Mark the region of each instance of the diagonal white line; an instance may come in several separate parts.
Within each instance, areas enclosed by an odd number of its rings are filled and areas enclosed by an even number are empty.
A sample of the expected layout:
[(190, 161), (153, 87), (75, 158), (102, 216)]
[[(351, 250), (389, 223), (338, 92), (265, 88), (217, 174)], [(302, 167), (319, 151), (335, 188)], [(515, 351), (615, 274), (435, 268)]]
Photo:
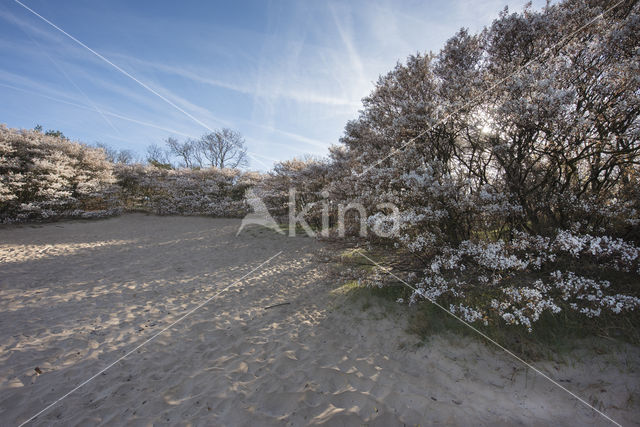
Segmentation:
[(49, 60), (64, 76), (75, 88), (85, 99), (93, 108), (114, 131), (120, 135), (122, 135), (119, 129), (117, 129), (104, 113), (91, 98), (88, 97), (88, 96), (69, 75), (61, 65), (56, 61), (53, 58), (27, 31), (23, 29), (23, 31), (32, 42), (37, 46), (41, 53), (45, 55)]
[(88, 383), (121, 361), (171, 328), (183, 320), (218, 296), (222, 293), (239, 283), (245, 278), (284, 252), (280, 251), (235, 281), (201, 303), (189, 311), (177, 320), (170, 324), (116, 360), (62, 396), (40, 411), (19, 425), (21, 427), (25, 425), (33, 420)]
[[(210, 132), (215, 132), (212, 128), (189, 113), (132, 75), (111, 61), (82, 42), (27, 6), (19, 0), (13, 0), (17, 3), (31, 13), (81, 46), (123, 74), (137, 83), (141, 86), (167, 103)], [(255, 161), (268, 168), (266, 164), (255, 157), (255, 153), (250, 152), (246, 153)], [(104, 116), (100, 110), (95, 105), (94, 108)], [(71, 82), (76, 86), (75, 83)]]
[[(249, 151), (247, 151), (247, 155), (260, 164), (269, 170), (270, 168), (269, 166), (258, 158), (255, 156), (259, 156), (258, 155)], [(265, 156), (261, 156), (259, 157), (263, 157)]]
[[(90, 111), (94, 111), (94, 109), (87, 105), (80, 104), (62, 99), (49, 96), (43, 93), (29, 90), (10, 85), (0, 82), (0, 87), (5, 87), (17, 91), (42, 97), (47, 99)], [(108, 111), (104, 110), (99, 110), (106, 115), (112, 116), (126, 121), (161, 130), (189, 138), (198, 138), (192, 135), (183, 133), (176, 130), (167, 128), (135, 119)], [(267, 169), (271, 169), (268, 165), (254, 156), (265, 157), (248, 150), (247, 155)], [(276, 161), (273, 158), (268, 160)]]
[(191, 119), (195, 122), (211, 132), (213, 132), (213, 129), (165, 97), (132, 75), (97, 52), (89, 47), (85, 44), (33, 10), (18, 0), (13, 0), (18, 4), (72, 40), (79, 45), (83, 47), (108, 64), (123, 74), (137, 83), (141, 86), (161, 99)]
[[(17, 91), (32, 95), (38, 96), (57, 102), (78, 108), (90, 111), (95, 111), (88, 105), (81, 104), (47, 95), (43, 93), (30, 90), (18, 87), (0, 82), (0, 87), (5, 87)], [(183, 133), (174, 129), (171, 129), (135, 119), (133, 118), (114, 113), (106, 110), (101, 110), (104, 114), (130, 122), (175, 134), (190, 138), (196, 138), (195, 136)]]
[(437, 126), (443, 123), (453, 116), (474, 103), (485, 94), (489, 93), (515, 75), (524, 70), (533, 63), (540, 60), (546, 53), (554, 50), (571, 39), (578, 33), (601, 18), (607, 13), (615, 8), (626, 0), (621, 0), (602, 12), (582, 26), (547, 49), (540, 55), (529, 60), (505, 77), (492, 85), (486, 89), (473, 99), (457, 108), (452, 112), (448, 114), (443, 118), (437, 121), (426, 129), (407, 141), (398, 148), (392, 148), (389, 153), (364, 169), (361, 173), (355, 175), (358, 177), (363, 176), (385, 160), (394, 156), (401, 151)]
[[(583, 404), (592, 409), (612, 423), (620, 427), (623, 426), (617, 422), (562, 385), (531, 364), (527, 362), (500, 344), (476, 328), (472, 325), (453, 313), (437, 302), (429, 297), (424, 297), (429, 301), (442, 310), (459, 321), (508, 354), (549, 381), (569, 394)], [(411, 289), (422, 295), (419, 290), (394, 274), (392, 273), (390, 268), (386, 268), (381, 265), (360, 251), (357, 251), (360, 255), (382, 269), (387, 273)]]

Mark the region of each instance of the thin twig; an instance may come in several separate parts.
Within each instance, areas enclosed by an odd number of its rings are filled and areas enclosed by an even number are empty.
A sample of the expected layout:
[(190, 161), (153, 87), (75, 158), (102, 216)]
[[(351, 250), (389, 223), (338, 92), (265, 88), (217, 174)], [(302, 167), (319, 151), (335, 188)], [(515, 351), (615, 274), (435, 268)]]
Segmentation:
[(265, 310), (268, 309), (280, 306), (292, 304), (289, 302), (283, 302), (285, 303), (281, 303), (269, 306), (264, 308)]

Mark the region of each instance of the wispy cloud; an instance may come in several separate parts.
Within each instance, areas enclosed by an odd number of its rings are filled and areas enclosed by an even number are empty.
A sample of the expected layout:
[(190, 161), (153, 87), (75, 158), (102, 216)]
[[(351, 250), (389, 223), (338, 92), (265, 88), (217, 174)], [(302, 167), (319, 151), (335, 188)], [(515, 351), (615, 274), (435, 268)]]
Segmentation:
[[(0, 82), (0, 86), (13, 90), (36, 96), (84, 110), (95, 111), (93, 107), (77, 102), (70, 101), (66, 99), (56, 97), (48, 94), (43, 91), (36, 91), (23, 88)], [(194, 134), (187, 133), (171, 128), (147, 122), (102, 109), (103, 114), (133, 123), (167, 132), (173, 135), (178, 135), (189, 138), (195, 138)]]
[[(425, 2), (397, 0), (302, 2), (290, 0), (221, 6), (216, 3), (183, 4), (164, 2), (152, 11), (137, 2), (96, 3), (89, 7), (78, 0), (56, 3), (21, 0), (26, 6), (37, 5), (38, 12), (87, 45), (84, 47), (13, 2), (0, 3), (0, 98), (0, 116), (11, 126), (31, 126), (38, 122), (72, 129), (87, 140), (100, 140), (122, 148), (145, 148), (141, 145), (173, 136), (194, 138), (214, 127), (230, 127), (241, 131), (246, 137), (256, 167), (303, 153), (325, 154), (328, 146), (337, 143), (347, 121), (356, 117), (362, 98), (369, 93), (378, 77), (412, 52), (436, 50), (462, 25), (476, 30), (489, 23), (502, 7), (501, 1), (518, 10), (526, 0), (436, 0)], [(543, 5), (545, 0), (534, 0), (534, 8)]]
[(161, 99), (174, 108), (181, 112), (189, 118), (204, 127), (210, 131), (214, 131), (209, 126), (192, 115), (155, 90), (150, 87), (146, 84), (117, 65), (76, 38), (68, 33), (64, 30), (18, 0), (14, 0), (14, 1), (49, 25), (66, 36), (77, 44), (81, 46), (127, 77), (134, 81), (147, 90)]
[(137, 70), (144, 72), (160, 72), (180, 77), (215, 88), (230, 90), (241, 94), (274, 100), (283, 99), (305, 104), (319, 104), (331, 106), (347, 106), (351, 107), (359, 105), (359, 103), (347, 98), (330, 96), (304, 88), (293, 90), (273, 83), (260, 85), (256, 84), (250, 85), (231, 82), (210, 77), (211, 70), (191, 68), (187, 66), (179, 66), (147, 60), (122, 54), (114, 54), (110, 56), (118, 57), (135, 66)]
[(269, 126), (258, 126), (261, 128), (270, 132), (281, 135), (285, 136), (293, 140), (322, 149), (325, 149), (331, 144), (327, 141), (322, 141), (315, 139), (307, 137), (291, 132), (286, 131)]
[(121, 133), (113, 124), (107, 117), (101, 109), (91, 99), (78, 85), (69, 75), (59, 63), (50, 55), (47, 52), (28, 32), (24, 32), (38, 48), (41, 54), (48, 58), (50, 62), (54, 65), (65, 78), (83, 97), (103, 119), (117, 134), (121, 135)]
[(354, 44), (351, 24), (348, 23), (350, 16), (349, 9), (339, 14), (338, 13), (334, 4), (329, 3), (329, 9), (333, 18), (333, 22), (337, 30), (341, 40), (344, 45), (350, 65), (358, 80), (361, 84), (365, 84), (368, 80), (364, 71), (364, 67), (359, 53)]

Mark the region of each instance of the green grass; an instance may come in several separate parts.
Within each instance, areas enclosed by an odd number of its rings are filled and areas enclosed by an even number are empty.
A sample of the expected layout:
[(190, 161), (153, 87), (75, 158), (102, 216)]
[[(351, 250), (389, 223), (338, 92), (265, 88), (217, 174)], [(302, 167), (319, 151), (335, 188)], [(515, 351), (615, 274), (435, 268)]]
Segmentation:
[(356, 280), (352, 280), (345, 283), (341, 286), (331, 291), (332, 294), (345, 296), (351, 299), (357, 299), (365, 297), (377, 298), (396, 302), (398, 298), (406, 298), (411, 294), (411, 290), (402, 285), (384, 286), (382, 287), (361, 285)]
[(397, 315), (401, 308), (396, 302), (397, 298), (406, 297), (408, 293), (403, 286), (387, 286), (380, 288), (376, 286), (368, 286), (360, 284), (354, 280), (345, 283), (331, 292), (332, 295), (339, 296), (340, 306), (349, 310), (357, 309), (363, 312), (369, 312), (368, 317), (373, 320), (377, 320), (392, 315)]

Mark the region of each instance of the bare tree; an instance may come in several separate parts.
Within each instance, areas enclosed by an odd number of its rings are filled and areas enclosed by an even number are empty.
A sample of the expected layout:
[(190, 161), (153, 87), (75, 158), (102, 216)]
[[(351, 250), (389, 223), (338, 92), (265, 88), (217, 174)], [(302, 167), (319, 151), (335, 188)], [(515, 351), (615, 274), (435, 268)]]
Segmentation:
[(235, 168), (248, 165), (247, 151), (244, 139), (240, 133), (236, 131), (226, 128), (222, 129), (205, 135), (198, 142), (199, 151), (211, 166), (222, 168), (226, 167), (231, 168)]
[(193, 163), (198, 165), (197, 166), (201, 168), (204, 164), (203, 153), (201, 149), (200, 142), (196, 140), (188, 139), (188, 143), (193, 147), (192, 152)]
[(115, 160), (116, 163), (126, 164), (130, 164), (135, 163), (138, 161), (136, 154), (136, 153), (131, 150), (125, 149), (118, 151)]
[(199, 166), (202, 166), (202, 161), (200, 153), (198, 152), (199, 148), (199, 144), (195, 141), (190, 139), (182, 143), (175, 138), (169, 136), (165, 141), (170, 153), (180, 158), (186, 168), (191, 168)]
[(148, 146), (146, 152), (146, 159), (148, 163), (158, 165), (164, 165), (168, 166), (171, 165), (171, 160), (170, 162), (169, 154), (166, 149), (156, 144), (151, 144), (153, 145)]
[(102, 149), (105, 153), (107, 160), (113, 163), (130, 164), (137, 162), (138, 160), (136, 153), (132, 150), (126, 149), (119, 150), (108, 145), (103, 143), (98, 142), (95, 147)]

